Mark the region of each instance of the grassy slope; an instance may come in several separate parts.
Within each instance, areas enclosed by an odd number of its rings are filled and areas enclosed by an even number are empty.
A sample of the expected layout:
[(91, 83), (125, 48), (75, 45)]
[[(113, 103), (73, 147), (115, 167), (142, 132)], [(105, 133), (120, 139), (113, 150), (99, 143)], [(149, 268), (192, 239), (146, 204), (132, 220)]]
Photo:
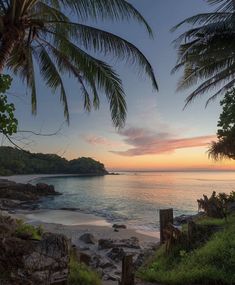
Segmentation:
[(209, 241), (192, 251), (186, 251), (184, 245), (178, 247), (170, 254), (166, 256), (164, 247), (162, 247), (157, 251), (156, 256), (152, 262), (138, 273), (138, 276), (147, 281), (158, 282), (165, 284), (235, 284), (235, 214), (229, 216), (227, 223), (223, 220), (213, 219), (205, 219), (198, 222), (201, 224), (213, 224), (223, 226), (225, 230), (215, 233), (209, 240)]

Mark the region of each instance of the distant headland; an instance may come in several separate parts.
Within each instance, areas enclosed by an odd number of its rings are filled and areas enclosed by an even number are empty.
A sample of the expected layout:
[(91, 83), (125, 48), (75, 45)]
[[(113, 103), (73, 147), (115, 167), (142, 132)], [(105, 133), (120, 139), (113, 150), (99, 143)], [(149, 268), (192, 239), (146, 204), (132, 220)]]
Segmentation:
[(32, 153), (28, 151), (20, 150), (16, 148), (2, 146), (0, 149), (0, 176), (18, 175), (27, 174), (58, 174), (91, 175), (105, 175), (109, 174), (105, 168), (104, 164), (89, 157), (83, 157), (76, 159), (70, 160), (70, 161), (55, 154)]

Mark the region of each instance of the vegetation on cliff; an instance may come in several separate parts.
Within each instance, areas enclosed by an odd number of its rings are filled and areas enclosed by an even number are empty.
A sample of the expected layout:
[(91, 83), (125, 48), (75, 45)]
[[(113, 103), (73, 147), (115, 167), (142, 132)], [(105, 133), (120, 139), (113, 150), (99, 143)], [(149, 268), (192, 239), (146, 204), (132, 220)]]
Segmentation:
[(0, 147), (0, 175), (27, 174), (87, 174), (104, 175), (108, 173), (105, 168), (103, 164), (91, 158), (87, 158), (83, 157), (69, 161), (55, 154), (32, 153), (20, 150), (15, 148), (9, 147)]
[[(214, 203), (222, 196), (222, 192), (219, 196), (212, 195), (211, 199), (202, 199), (198, 200), (199, 204), (205, 211), (205, 216), (198, 217), (195, 221), (183, 226), (181, 235), (178, 240), (174, 240), (169, 251), (166, 251), (166, 244), (164, 244), (158, 249), (154, 258), (144, 267), (138, 272), (138, 276), (142, 279), (152, 282), (157, 282), (163, 284), (222, 284), (235, 284), (235, 220), (234, 201), (233, 192), (227, 199), (228, 202), (226, 208), (230, 205), (230, 210), (227, 215), (219, 218), (213, 217), (209, 214), (213, 213), (207, 210), (211, 207), (216, 207), (221, 208), (219, 204)], [(217, 210), (212, 212), (217, 214)]]

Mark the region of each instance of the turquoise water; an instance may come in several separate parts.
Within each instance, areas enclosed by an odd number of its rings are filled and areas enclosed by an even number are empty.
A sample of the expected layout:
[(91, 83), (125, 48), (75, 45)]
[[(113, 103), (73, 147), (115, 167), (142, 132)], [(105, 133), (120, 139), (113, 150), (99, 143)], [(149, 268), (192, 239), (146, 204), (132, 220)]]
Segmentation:
[(210, 195), (212, 191), (229, 193), (235, 189), (235, 172), (155, 172), (139, 173), (122, 173), (116, 176), (92, 177), (64, 177), (42, 178), (37, 181), (43, 182), (54, 185), (56, 190), (64, 195), (42, 200), (41, 208), (57, 209), (66, 208), (75, 208), (79, 211), (86, 213), (91, 213), (104, 218), (112, 222), (122, 222), (133, 228), (144, 230), (157, 230), (159, 225), (159, 220), (158, 213), (159, 209), (173, 207), (175, 216), (183, 214), (192, 214), (197, 212), (197, 201), (203, 194)]

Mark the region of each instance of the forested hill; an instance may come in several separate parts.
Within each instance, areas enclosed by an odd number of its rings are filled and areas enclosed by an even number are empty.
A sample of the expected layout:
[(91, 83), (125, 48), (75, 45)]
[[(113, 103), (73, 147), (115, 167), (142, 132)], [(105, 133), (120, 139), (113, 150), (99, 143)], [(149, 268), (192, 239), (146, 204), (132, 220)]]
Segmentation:
[(10, 147), (0, 147), (0, 175), (28, 174), (88, 174), (103, 175), (108, 174), (103, 164), (91, 158), (87, 158), (83, 157), (69, 161), (55, 154), (30, 153), (25, 151)]

